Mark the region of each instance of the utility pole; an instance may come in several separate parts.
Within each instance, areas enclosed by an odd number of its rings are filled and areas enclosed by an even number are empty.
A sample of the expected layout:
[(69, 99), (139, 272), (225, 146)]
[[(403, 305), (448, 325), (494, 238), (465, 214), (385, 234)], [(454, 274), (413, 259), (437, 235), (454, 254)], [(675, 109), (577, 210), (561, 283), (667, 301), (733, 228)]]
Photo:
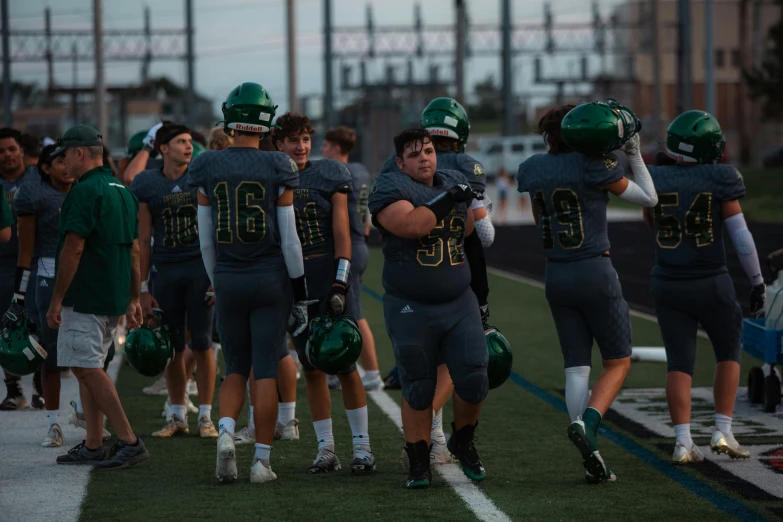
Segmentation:
[(714, 23), (713, 0), (705, 0), (705, 98), (706, 112), (715, 115), (715, 83), (714, 72), (715, 64), (714, 53)]
[(93, 26), (94, 30), (95, 76), (95, 103), (96, 125), (98, 131), (103, 137), (105, 143), (108, 139), (107, 116), (106, 111), (106, 93), (103, 48), (103, 12), (102, 0), (93, 0), (94, 16), (94, 21)]
[(151, 32), (150, 11), (148, 6), (145, 6), (144, 11), (144, 29), (145, 43), (144, 41), (145, 52), (141, 69), (141, 79), (143, 84), (147, 83), (149, 76), (149, 70), (152, 57), (152, 41)]
[(78, 85), (78, 52), (77, 45), (74, 41), (72, 45), (72, 54), (73, 58), (72, 63), (72, 80), (71, 103), (71, 113), (73, 125), (77, 124), (78, 120), (78, 93), (77, 89)]
[(187, 49), (186, 53), (187, 71), (186, 111), (187, 124), (192, 128), (196, 125), (197, 115), (194, 86), (195, 80), (194, 67), (195, 63), (194, 48), (194, 35), (193, 12), (193, 0), (185, 0), (186, 22), (186, 37)]
[(501, 14), (502, 26), (502, 105), (503, 119), (502, 132), (504, 136), (510, 136), (515, 134), (515, 126), (516, 120), (514, 108), (512, 84), (513, 79), (512, 68), (512, 31), (511, 0), (502, 0)]
[(290, 112), (299, 112), (299, 103), (297, 91), (296, 64), (296, 35), (295, 12), (295, 0), (287, 0), (286, 5), (287, 31), (287, 49), (288, 71), (288, 95)]
[(8, 0), (1, 0), (2, 34), (3, 64), (3, 101), (4, 123), (7, 128), (13, 126), (13, 117), (11, 105), (11, 73), (10, 69), (11, 65), (10, 54), (9, 23)]
[(678, 114), (693, 108), (692, 87), (691, 26), (690, 19), (690, 0), (678, 0), (678, 23), (677, 68), (677, 110)]
[[(736, 104), (740, 151), (740, 164), (749, 164), (751, 154), (748, 128), (747, 91), (745, 82), (741, 81), (738, 86)], [(738, 21), (739, 25), (738, 32), (739, 36), (740, 60), (739, 66), (740, 70), (746, 70), (748, 63), (747, 59), (748, 55), (747, 49), (748, 45), (747, 25), (748, 15), (748, 0), (740, 0)]]
[(464, 78), (465, 45), (466, 37), (466, 9), (464, 0), (455, 0), (456, 20), (455, 70), (456, 92), (456, 98), (458, 102), (464, 105), (466, 104)]
[(45, 10), (45, 23), (46, 45), (47, 76), (47, 88), (50, 92), (54, 86), (54, 78), (52, 52), (52, 45), (51, 14), (51, 10), (47, 7)]
[(332, 40), (332, 19), (331, 0), (324, 0), (324, 59), (325, 81), (325, 90), (323, 108), (323, 113), (324, 127), (328, 129), (333, 124), (333, 78), (332, 69), (333, 63)]
[(654, 99), (653, 102), (653, 132), (656, 143), (660, 142), (663, 136), (662, 127), (663, 112), (662, 101), (661, 62), (660, 27), (659, 4), (659, 0), (650, 0), (650, 9), (652, 21), (652, 51)]

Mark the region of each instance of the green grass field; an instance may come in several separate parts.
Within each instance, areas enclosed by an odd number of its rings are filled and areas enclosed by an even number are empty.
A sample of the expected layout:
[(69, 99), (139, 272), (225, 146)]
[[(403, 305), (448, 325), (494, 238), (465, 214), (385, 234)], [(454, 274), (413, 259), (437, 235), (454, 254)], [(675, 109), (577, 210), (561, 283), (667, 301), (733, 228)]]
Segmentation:
[[(662, 520), (692, 521), (766, 518), (773, 516), (768, 508), (783, 508), (783, 502), (745, 502), (722, 485), (693, 470), (678, 470), (678, 481), (668, 477), (671, 445), (664, 451), (657, 447), (663, 440), (642, 440), (606, 422), (611, 431), (625, 441), (619, 445), (601, 437), (602, 454), (618, 477), (617, 483), (594, 486), (585, 485), (579, 456), (566, 437), (567, 415), (556, 408), (564, 378), (556, 333), (541, 289), (491, 274), (492, 322), (504, 332), (514, 348), (516, 379), (489, 393), (477, 432), (477, 446), (487, 470), (487, 478), (478, 488), (512, 520)], [(304, 472), (315, 454), (316, 443), (305, 398), (303, 379), (299, 381), (297, 416), (301, 424), (301, 441), (276, 443), (271, 463), (280, 480), (262, 487), (249, 484), (248, 477), (253, 448), (244, 445), (238, 448), (239, 482), (220, 487), (214, 476), (215, 442), (193, 436), (170, 440), (153, 439), (149, 434), (160, 427), (163, 398), (142, 396), (140, 389), (151, 382), (124, 366), (116, 383), (132, 425), (150, 449), (151, 459), (128, 471), (92, 474), (82, 512), (82, 520), (340, 520), (477, 520), (475, 516), (440, 476), (428, 491), (407, 491), (402, 487), (406, 474), (401, 460), (402, 438), (393, 422), (369, 399), (371, 444), (380, 464), (377, 474), (357, 477), (346, 470), (331, 475), (312, 476)], [(384, 329), (381, 302), (364, 292), (363, 305), (367, 317), (374, 329), (382, 371), (394, 365), (390, 345)], [(338, 454), (345, 461), (350, 458), (350, 432), (338, 392), (332, 393), (334, 429)], [(634, 365), (626, 384), (630, 387), (663, 387), (666, 365)], [(707, 386), (711, 384), (713, 356), (707, 342), (700, 338), (695, 385)], [(656, 324), (633, 318), (634, 344), (648, 346), (662, 345)], [(364, 285), (381, 294), (381, 253), (374, 249)], [(723, 502), (723, 509), (682, 487), (685, 482), (717, 502)], [(195, 414), (190, 416), (191, 431), (197, 434)], [(388, 392), (397, 402), (401, 399), (398, 391)], [(443, 424), (452, 419), (447, 408)], [(247, 422), (243, 412), (237, 428)], [(594, 368), (600, 368), (600, 359), (594, 358)], [(703, 449), (709, 441), (697, 440)], [(753, 360), (742, 361), (746, 369)]]

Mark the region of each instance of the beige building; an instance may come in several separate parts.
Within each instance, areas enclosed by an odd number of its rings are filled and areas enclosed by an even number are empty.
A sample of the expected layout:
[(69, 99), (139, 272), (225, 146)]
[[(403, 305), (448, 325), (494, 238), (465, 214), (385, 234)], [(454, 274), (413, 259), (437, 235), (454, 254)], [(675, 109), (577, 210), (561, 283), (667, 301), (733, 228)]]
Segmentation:
[[(651, 22), (651, 0), (632, 0), (616, 8), (614, 14), (621, 26), (639, 23), (640, 29), (616, 29), (613, 36), (615, 45), (632, 51), (629, 55), (617, 55), (613, 67), (615, 80), (624, 79), (624, 82), (610, 82), (603, 90), (632, 108), (649, 127), (653, 129), (654, 105), (653, 31), (657, 30), (660, 44), (660, 71), (662, 111), (660, 115), (663, 130), (677, 113), (677, 40), (678, 0), (658, 0), (659, 23), (656, 29)], [(743, 47), (740, 40), (741, 0), (713, 0), (714, 26), (714, 45), (715, 113), (727, 135), (730, 153), (734, 158), (738, 154), (740, 121), (756, 120), (752, 114), (759, 109), (748, 100), (742, 87)], [(763, 60), (769, 28), (781, 18), (781, 8), (770, 1), (746, 0), (745, 39), (744, 55), (746, 68)], [(691, 63), (693, 91), (693, 109), (706, 109), (705, 90), (705, 0), (691, 0)], [(753, 143), (753, 156), (757, 159), (762, 150), (774, 143), (783, 143), (773, 131), (768, 143)], [(758, 133), (753, 132), (754, 141), (758, 139)]]

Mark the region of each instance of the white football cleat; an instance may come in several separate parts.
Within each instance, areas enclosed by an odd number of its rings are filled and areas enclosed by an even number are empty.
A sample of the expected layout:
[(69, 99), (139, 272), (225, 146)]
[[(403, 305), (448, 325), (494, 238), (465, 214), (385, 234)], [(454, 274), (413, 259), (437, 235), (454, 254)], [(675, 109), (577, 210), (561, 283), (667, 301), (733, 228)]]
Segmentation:
[(384, 385), (383, 378), (379, 375), (374, 376), (376, 377), (369, 378), (365, 375), (362, 379), (362, 383), (364, 387), (365, 391), (380, 391), (384, 389)]
[(196, 396), (198, 395), (198, 391), (197, 384), (194, 380), (188, 380), (186, 387), (186, 394), (192, 396)]
[(142, 389), (142, 393), (146, 395), (167, 396), (168, 392), (165, 376), (161, 376), (160, 378), (151, 385), (146, 387)]
[(284, 425), (278, 422), (276, 424), (274, 436), (274, 440), (299, 440), (298, 419), (293, 419)]
[(256, 437), (255, 432), (255, 428), (250, 426), (246, 426), (241, 430), (234, 435), (234, 441), (236, 445), (254, 444)]
[(50, 448), (55, 447), (61, 447), (63, 444), (63, 436), (61, 428), (58, 424), (54, 423), (49, 427), (47, 435), (41, 446)]
[[(186, 407), (187, 413), (199, 413), (199, 408), (193, 404), (188, 395), (186, 395), (185, 405)], [(164, 404), (164, 408), (162, 412), (162, 417), (168, 420), (171, 416), (171, 405), (170, 400), (171, 399), (167, 398)]]
[(273, 481), (277, 479), (277, 475), (270, 468), (266, 466), (259, 460), (255, 458), (254, 459), (250, 472), (250, 482), (255, 484)]
[(233, 435), (224, 429), (220, 433), (217, 443), (216, 476), (219, 482), (233, 482), (237, 479), (236, 452)]
[(710, 444), (710, 447), (713, 452), (719, 454), (726, 454), (732, 459), (749, 459), (750, 455), (749, 451), (740, 446), (732, 434), (723, 434), (717, 427), (713, 427), (713, 432)]
[(696, 444), (692, 443), (690, 449), (686, 448), (681, 442), (676, 442), (672, 458), (672, 464), (679, 465), (701, 463), (704, 459), (703, 455)]
[[(79, 413), (76, 408), (76, 401), (70, 401), (71, 411), (68, 416), (69, 423), (74, 426), (87, 430), (86, 421), (83, 413)], [(102, 440), (108, 440), (111, 438), (111, 434), (104, 426), (102, 434)]]
[(430, 465), (449, 464), (453, 462), (453, 458), (447, 447), (447, 443), (440, 443), (433, 440), (430, 449)]
[(327, 384), (329, 389), (338, 390), (342, 389), (341, 388), (341, 384), (339, 378), (335, 375), (327, 375)]

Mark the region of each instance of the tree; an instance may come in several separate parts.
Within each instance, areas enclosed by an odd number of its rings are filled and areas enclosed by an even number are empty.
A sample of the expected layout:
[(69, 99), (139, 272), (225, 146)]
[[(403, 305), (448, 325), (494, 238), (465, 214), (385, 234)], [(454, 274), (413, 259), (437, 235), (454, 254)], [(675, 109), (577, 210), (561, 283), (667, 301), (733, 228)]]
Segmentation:
[[(751, 99), (762, 100), (764, 119), (778, 119), (783, 116), (783, 98), (781, 94), (783, 90), (783, 17), (778, 22), (770, 28), (767, 37), (767, 42), (770, 44), (762, 62), (759, 67), (753, 67), (743, 72), (743, 78), (749, 90)], [(783, 8), (783, 0), (776, 0), (777, 5)]]
[(474, 93), (478, 103), (468, 106), (468, 110), (471, 120), (494, 120), (500, 118), (500, 104), (501, 96), (500, 87), (495, 85), (494, 76), (490, 74), (484, 79), (475, 84), (474, 89)]

